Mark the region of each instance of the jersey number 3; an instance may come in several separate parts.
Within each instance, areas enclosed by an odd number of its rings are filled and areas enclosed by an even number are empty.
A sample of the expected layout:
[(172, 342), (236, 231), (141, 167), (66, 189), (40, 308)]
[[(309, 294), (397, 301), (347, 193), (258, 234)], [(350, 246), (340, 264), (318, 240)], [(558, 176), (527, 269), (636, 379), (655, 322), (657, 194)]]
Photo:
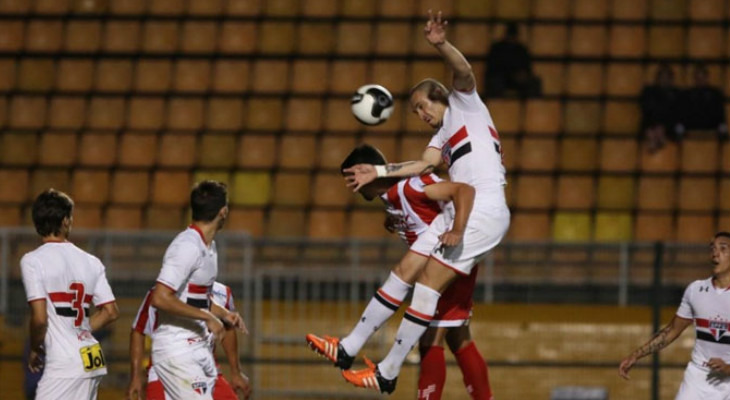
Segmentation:
[(82, 324), (85, 314), (84, 306), (85, 290), (84, 283), (74, 282), (69, 286), (69, 290), (73, 292), (75, 296), (71, 303), (71, 309), (76, 311), (76, 317), (74, 322), (74, 326), (78, 327)]

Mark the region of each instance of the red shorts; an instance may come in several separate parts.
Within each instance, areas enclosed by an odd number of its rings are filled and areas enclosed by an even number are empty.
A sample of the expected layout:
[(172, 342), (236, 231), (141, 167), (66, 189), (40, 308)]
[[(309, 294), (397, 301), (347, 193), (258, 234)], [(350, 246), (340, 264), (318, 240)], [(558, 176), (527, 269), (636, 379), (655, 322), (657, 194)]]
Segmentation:
[[(217, 378), (213, 394), (213, 400), (238, 400), (238, 397), (222, 374), (219, 374)], [(165, 395), (162, 382), (158, 380), (148, 382), (146, 389), (146, 400), (165, 400)]]
[(429, 326), (436, 327), (458, 327), (466, 324), (471, 317), (473, 304), (473, 294), (475, 286), (478, 269), (478, 265), (475, 265), (470, 274), (466, 276), (458, 276), (446, 290), (441, 295), (437, 308), (436, 313)]

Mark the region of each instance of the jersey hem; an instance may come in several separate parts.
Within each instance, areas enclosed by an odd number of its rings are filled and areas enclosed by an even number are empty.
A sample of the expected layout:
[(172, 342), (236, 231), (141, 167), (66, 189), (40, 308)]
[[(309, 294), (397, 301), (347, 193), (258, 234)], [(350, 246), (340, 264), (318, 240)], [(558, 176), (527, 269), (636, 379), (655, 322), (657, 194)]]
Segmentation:
[(437, 258), (432, 255), (429, 257), (442, 265), (452, 270), (461, 276), (468, 276), (470, 275), (456, 268)]
[(172, 287), (169, 283), (162, 281), (158, 280), (155, 282), (159, 283), (173, 291), (173, 293), (177, 293), (177, 290)]
[(27, 300), (27, 303), (30, 303), (42, 300), (46, 300), (46, 298), (44, 297), (37, 297), (39, 298), (35, 298)]
[(113, 300), (106, 301), (99, 304), (95, 304), (95, 307), (99, 308), (107, 304), (113, 303), (116, 302), (116, 299), (111, 299)]

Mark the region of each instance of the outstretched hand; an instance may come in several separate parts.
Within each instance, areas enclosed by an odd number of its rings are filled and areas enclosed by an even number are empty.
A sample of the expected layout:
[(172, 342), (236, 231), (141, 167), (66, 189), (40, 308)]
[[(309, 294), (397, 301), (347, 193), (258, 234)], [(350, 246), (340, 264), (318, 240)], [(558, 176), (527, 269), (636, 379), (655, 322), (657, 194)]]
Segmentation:
[(443, 44), (446, 40), (446, 34), (445, 30), (448, 23), (446, 20), (442, 20), (442, 13), (440, 10), (435, 16), (430, 9), (428, 12), (429, 18), (424, 29), (425, 36), (427, 41), (432, 45), (436, 45)]
[(620, 376), (626, 380), (629, 380), (630, 378), (628, 374), (631, 369), (637, 361), (636, 357), (630, 356), (628, 357), (622, 361), (619, 367), (619, 376)]
[(373, 165), (369, 164), (358, 164), (348, 168), (344, 169), (346, 186), (355, 192), (359, 191), (362, 187), (373, 181), (377, 178), (377, 173)]

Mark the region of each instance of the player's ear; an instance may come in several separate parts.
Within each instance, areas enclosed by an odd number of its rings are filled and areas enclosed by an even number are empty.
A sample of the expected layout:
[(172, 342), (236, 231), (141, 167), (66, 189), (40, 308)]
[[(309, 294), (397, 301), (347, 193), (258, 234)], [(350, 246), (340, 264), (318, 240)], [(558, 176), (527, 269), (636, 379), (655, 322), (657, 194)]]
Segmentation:
[(222, 219), (226, 219), (228, 215), (229, 211), (228, 205), (225, 205), (227, 206), (222, 207), (218, 214)]

